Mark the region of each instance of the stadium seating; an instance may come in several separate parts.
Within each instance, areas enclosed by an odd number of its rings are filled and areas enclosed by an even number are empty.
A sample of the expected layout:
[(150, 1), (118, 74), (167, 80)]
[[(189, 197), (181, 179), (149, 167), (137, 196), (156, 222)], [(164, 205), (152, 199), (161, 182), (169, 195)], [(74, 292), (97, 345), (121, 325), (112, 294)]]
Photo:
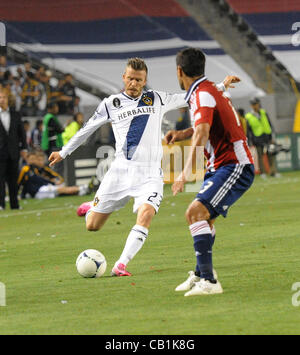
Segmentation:
[[(148, 59), (151, 72), (150, 86), (163, 90), (176, 91), (178, 87), (174, 73), (174, 62), (170, 62), (178, 50), (188, 45), (199, 46), (213, 59), (214, 71), (208, 65), (208, 73), (213, 75), (212, 80), (220, 80), (227, 70), (242, 75), (247, 84), (232, 95), (248, 96), (256, 93), (252, 81), (220, 47), (217, 42), (213, 41), (179, 5), (175, 0), (165, 0), (162, 8), (160, 0), (151, 0), (151, 6), (147, 0), (113, 1), (103, 0), (87, 7), (83, 1), (75, 3), (70, 0), (63, 0), (64, 11), (58, 11), (53, 1), (47, 0), (42, 3), (30, 0), (23, 5), (12, 10), (0, 4), (2, 17), (7, 25), (7, 42), (21, 44), (27, 50), (33, 52), (41, 58), (54, 63), (58, 67), (72, 62), (74, 72), (78, 67), (90, 73), (98, 74), (118, 86), (124, 63), (128, 57), (139, 56)], [(234, 0), (227, 1), (246, 21), (255, 30), (262, 42), (271, 48), (276, 56), (291, 72), (295, 78), (300, 78), (300, 67), (293, 64), (300, 60), (299, 46), (292, 45), (291, 38), (294, 33), (290, 27), (299, 19), (300, 6), (291, 0), (279, 1), (266, 0), (262, 3), (258, 0), (249, 2)], [(160, 80), (162, 70), (164, 74), (164, 81)], [(43, 10), (47, 5), (47, 11)]]

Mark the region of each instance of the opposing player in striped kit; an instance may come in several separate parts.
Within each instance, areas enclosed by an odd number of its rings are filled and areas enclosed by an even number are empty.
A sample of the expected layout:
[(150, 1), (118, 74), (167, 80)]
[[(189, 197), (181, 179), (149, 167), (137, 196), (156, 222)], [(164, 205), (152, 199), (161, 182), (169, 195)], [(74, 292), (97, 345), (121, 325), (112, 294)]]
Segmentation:
[[(49, 158), (51, 166), (63, 159), (77, 148), (93, 133), (101, 126), (107, 122), (111, 122), (116, 142), (116, 148), (115, 159), (102, 181), (93, 201), (93, 205), (86, 215), (86, 226), (89, 231), (98, 231), (104, 224), (112, 212), (119, 210), (132, 198), (134, 198), (133, 212), (137, 214), (137, 220), (128, 237), (122, 254), (112, 269), (112, 275), (119, 276), (128, 276), (132, 275), (125, 269), (127, 265), (142, 247), (146, 240), (152, 219), (158, 211), (163, 195), (163, 178), (161, 164), (163, 150), (161, 140), (161, 125), (163, 116), (167, 112), (187, 105), (184, 94), (169, 94), (152, 90), (144, 91), (147, 80), (147, 66), (141, 58), (132, 58), (128, 60), (123, 79), (125, 88), (124, 92), (110, 96), (102, 101), (94, 114), (83, 128), (79, 130), (76, 134), (61, 151), (52, 153)], [(226, 77), (222, 88), (229, 87), (234, 77)]]
[(191, 165), (196, 156), (197, 146), (205, 147), (204, 152), (207, 159), (207, 169), (202, 186), (194, 201), (189, 206), (186, 212), (186, 217), (193, 240), (197, 263), (195, 272), (190, 271), (188, 279), (177, 287), (175, 291), (186, 291), (185, 296), (200, 295), (222, 293), (223, 289), (214, 272), (212, 260), (212, 247), (215, 239), (214, 220), (220, 215), (226, 216), (229, 208), (237, 199), (241, 197), (252, 184), (254, 177), (254, 170), (253, 159), (247, 144), (247, 140), (236, 112), (229, 99), (217, 88), (215, 84), (207, 79), (204, 74), (205, 64), (205, 57), (201, 49), (188, 48), (179, 52), (176, 57), (178, 81), (182, 89), (187, 90), (186, 100), (189, 104), (192, 127), (182, 131), (169, 131), (164, 138), (170, 143), (192, 137), (192, 148), (183, 171), (174, 183), (172, 189), (174, 195), (183, 191), (188, 172), (191, 171)]

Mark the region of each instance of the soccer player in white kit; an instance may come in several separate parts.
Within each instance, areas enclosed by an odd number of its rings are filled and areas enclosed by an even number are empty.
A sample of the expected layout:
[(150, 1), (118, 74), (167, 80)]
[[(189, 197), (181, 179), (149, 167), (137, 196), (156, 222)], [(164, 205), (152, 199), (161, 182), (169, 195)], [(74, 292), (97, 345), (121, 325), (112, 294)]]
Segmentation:
[[(122, 253), (112, 270), (112, 276), (132, 276), (126, 269), (128, 262), (139, 252), (146, 240), (152, 219), (157, 212), (163, 197), (163, 178), (161, 163), (163, 152), (161, 140), (161, 123), (166, 112), (186, 106), (185, 94), (169, 94), (152, 90), (144, 91), (147, 81), (148, 68), (141, 58), (132, 58), (128, 60), (123, 79), (125, 90), (121, 93), (105, 98), (100, 104), (93, 115), (60, 152), (54, 152), (49, 156), (50, 167), (64, 159), (76, 149), (93, 133), (105, 123), (111, 122), (116, 142), (116, 148), (115, 159), (102, 181), (94, 199), (93, 205), (86, 215), (86, 226), (89, 231), (98, 231), (104, 224), (112, 212), (119, 210), (132, 198), (134, 198), (133, 212), (137, 214), (136, 223), (131, 230)], [(232, 81), (230, 77), (226, 77), (222, 85), (228, 87)]]

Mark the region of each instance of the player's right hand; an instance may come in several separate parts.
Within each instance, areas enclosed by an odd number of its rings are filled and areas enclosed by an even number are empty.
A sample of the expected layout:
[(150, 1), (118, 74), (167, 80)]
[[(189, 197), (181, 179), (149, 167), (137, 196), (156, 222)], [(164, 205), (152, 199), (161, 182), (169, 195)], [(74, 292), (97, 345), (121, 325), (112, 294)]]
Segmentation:
[(172, 144), (176, 141), (177, 131), (173, 130), (171, 130), (167, 132), (164, 138), (165, 142), (168, 144)]
[(59, 153), (60, 152), (52, 152), (48, 159), (50, 162), (49, 166), (51, 167), (55, 165), (57, 163), (63, 160)]

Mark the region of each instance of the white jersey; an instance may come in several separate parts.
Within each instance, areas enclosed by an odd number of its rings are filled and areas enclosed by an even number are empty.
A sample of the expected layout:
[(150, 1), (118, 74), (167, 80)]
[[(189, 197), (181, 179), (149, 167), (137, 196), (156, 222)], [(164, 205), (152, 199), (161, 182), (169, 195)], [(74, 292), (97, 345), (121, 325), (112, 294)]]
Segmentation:
[(77, 148), (93, 133), (100, 127), (107, 122), (111, 122), (116, 142), (116, 160), (127, 162), (130, 164), (144, 166), (161, 166), (162, 154), (163, 155), (161, 129), (162, 119), (166, 112), (186, 106), (185, 94), (166, 94), (168, 93), (149, 90), (143, 93), (137, 98), (130, 97), (124, 92), (116, 95), (112, 95), (102, 101), (93, 115), (82, 129), (79, 130), (76, 134), (60, 152), (61, 157), (64, 158), (72, 153)]

